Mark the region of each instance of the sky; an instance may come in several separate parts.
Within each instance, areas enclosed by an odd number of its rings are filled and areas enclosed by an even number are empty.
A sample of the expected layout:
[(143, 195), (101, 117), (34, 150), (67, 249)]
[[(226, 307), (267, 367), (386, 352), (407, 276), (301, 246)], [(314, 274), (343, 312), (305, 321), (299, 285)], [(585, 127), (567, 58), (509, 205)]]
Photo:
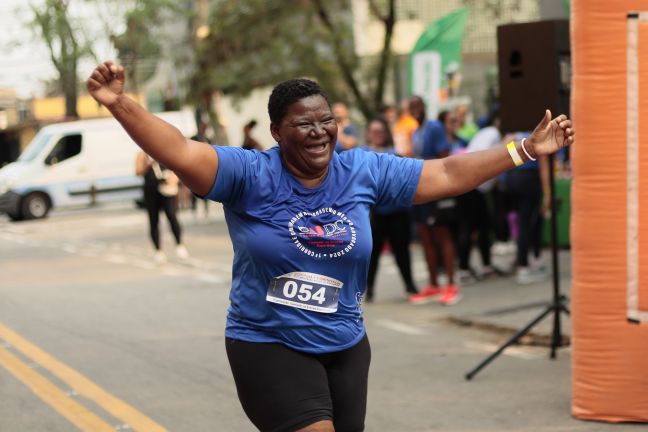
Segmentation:
[[(54, 78), (58, 75), (51, 61), (49, 52), (45, 45), (29, 24), (32, 18), (32, 13), (29, 4), (41, 5), (44, 0), (0, 0), (0, 52), (0, 88), (13, 88), (21, 98), (40, 97), (44, 95), (44, 82)], [(107, 10), (106, 6), (95, 6), (84, 0), (69, 0), (72, 15), (78, 17), (86, 32), (94, 40), (93, 49), (100, 60), (115, 58), (115, 52), (110, 43), (102, 31), (107, 24), (97, 17), (97, 10)], [(95, 60), (87, 59), (80, 63), (78, 72), (80, 79), (89, 75), (95, 65)], [(108, 25), (119, 26), (118, 21), (113, 9), (108, 13), (101, 16), (111, 16), (114, 21)], [(113, 5), (124, 0), (106, 0), (106, 4), (111, 1)]]

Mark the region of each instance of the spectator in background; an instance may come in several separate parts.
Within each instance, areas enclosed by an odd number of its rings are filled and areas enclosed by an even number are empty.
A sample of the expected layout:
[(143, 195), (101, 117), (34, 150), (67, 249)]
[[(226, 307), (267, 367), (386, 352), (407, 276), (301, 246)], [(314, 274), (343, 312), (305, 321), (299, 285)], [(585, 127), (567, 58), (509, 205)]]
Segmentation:
[(402, 100), (399, 106), (398, 118), (393, 128), (394, 134), (394, 147), (397, 154), (406, 157), (413, 157), (412, 142), (412, 138), (415, 131), (419, 126), (418, 121), (409, 113), (409, 100)]
[[(480, 277), (487, 277), (503, 273), (491, 265), (491, 251), (492, 217), (487, 202), (487, 197), (492, 191), (498, 178), (494, 178), (483, 183), (475, 189), (457, 197), (458, 209), (458, 235), (459, 269), (457, 276), (460, 283), (465, 284), (475, 282), (477, 274), (469, 265), (470, 252), (473, 241), (473, 233), (477, 231), (477, 242), (482, 261), (483, 269)], [(502, 138), (499, 128), (499, 112), (492, 112), (485, 123), (485, 127), (477, 132), (466, 148), (467, 153), (489, 149), (502, 144)]]
[(251, 133), (254, 128), (257, 124), (256, 120), (253, 119), (244, 125), (243, 129), (243, 133), (244, 137), (243, 142), (241, 146), (243, 149), (250, 150), (263, 150), (261, 146), (257, 140), (252, 137)]
[[(372, 236), (373, 244), (368, 273), (366, 293), (365, 298), (367, 302), (372, 302), (374, 295), (374, 286), (379, 260), (386, 240), (388, 240), (403, 281), (405, 290), (410, 295), (418, 293), (412, 276), (409, 246), (410, 240), (410, 214), (408, 209), (400, 207), (377, 207), (372, 210), (371, 219)], [(376, 118), (369, 122), (366, 133), (367, 141), (367, 149), (381, 153), (395, 154), (393, 145), (393, 141), (388, 122), (383, 118)]]
[[(207, 135), (207, 130), (208, 126), (206, 122), (201, 120), (198, 122), (198, 126), (196, 135), (192, 136), (191, 139), (199, 142), (203, 142), (210, 145), (211, 141)], [(184, 185), (182, 185), (181, 190), (181, 195), (183, 198), (188, 196), (190, 200), (191, 204), (192, 213), (196, 216), (197, 212), (197, 202), (198, 198)], [(209, 204), (208, 200), (202, 199), (204, 204), (204, 208), (205, 218), (208, 214), (208, 210)], [(182, 208), (186, 208), (183, 205)]]
[(176, 243), (176, 254), (179, 259), (188, 259), (188, 252), (181, 240), (181, 227), (176, 215), (176, 198), (178, 191), (178, 178), (174, 172), (161, 165), (142, 151), (137, 154), (136, 165), (136, 174), (144, 177), (144, 201), (149, 220), (149, 234), (155, 250), (154, 259), (156, 263), (161, 264), (166, 262), (167, 258), (161, 248), (159, 228), (159, 211), (164, 210)]
[[(417, 294), (410, 295), (410, 302), (414, 304), (426, 303), (437, 299), (442, 305), (453, 305), (461, 299), (461, 293), (454, 281), (455, 251), (452, 235), (449, 226), (455, 218), (456, 202), (454, 198), (446, 198), (429, 203), (414, 206), (414, 216), (418, 235), (424, 250), (431, 282)], [(437, 120), (427, 120), (425, 104), (421, 97), (415, 96), (410, 101), (409, 110), (420, 126), (416, 130), (413, 135), (413, 152), (419, 158), (424, 160), (442, 158), (448, 156), (449, 147), (443, 125)], [(438, 265), (441, 261), (445, 270), (448, 282), (445, 288), (438, 287)], [(437, 242), (441, 252), (440, 260), (436, 249)]]
[(472, 139), (479, 129), (477, 125), (473, 122), (467, 105), (459, 105), (455, 110), (455, 114), (457, 118), (458, 124), (457, 135), (463, 139), (464, 141), (468, 142)]
[(394, 130), (393, 129), (398, 119), (398, 114), (396, 109), (394, 106), (387, 104), (381, 104), (378, 110), (379, 116), (386, 120), (389, 126), (390, 130)]
[(449, 154), (456, 154), (464, 152), (467, 145), (467, 141), (458, 136), (457, 133), (459, 122), (457, 117), (454, 112), (445, 110), (439, 113), (438, 118), (439, 122), (443, 125), (446, 134), (446, 138), (450, 147)]
[(210, 143), (211, 140), (207, 137), (207, 130), (208, 126), (206, 122), (202, 121), (199, 121), (198, 124), (197, 129), (197, 133), (193, 136), (190, 138), (197, 141), (206, 143)]
[(337, 139), (335, 151), (338, 153), (354, 148), (358, 145), (358, 132), (356, 127), (350, 122), (348, 110), (347, 106), (343, 103), (335, 103), (332, 107), (332, 113), (337, 123), (338, 129)]
[[(506, 176), (506, 188), (513, 207), (517, 212), (518, 229), (517, 248), (517, 266), (516, 281), (520, 284), (529, 284), (544, 280), (549, 276), (541, 261), (541, 247), (543, 215), (549, 207), (549, 174), (548, 159), (540, 156), (537, 161), (530, 161), (508, 172)], [(515, 139), (520, 139), (529, 134), (509, 134), (504, 141), (508, 142)], [(530, 261), (529, 252), (533, 253)]]

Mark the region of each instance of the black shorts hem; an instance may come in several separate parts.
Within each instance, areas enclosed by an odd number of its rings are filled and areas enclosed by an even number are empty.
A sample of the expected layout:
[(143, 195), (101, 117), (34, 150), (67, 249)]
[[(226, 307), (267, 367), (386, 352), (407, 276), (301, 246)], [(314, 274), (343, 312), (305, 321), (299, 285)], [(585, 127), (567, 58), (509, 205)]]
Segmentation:
[(317, 415), (315, 416), (299, 418), (289, 424), (273, 430), (273, 432), (293, 432), (300, 429), (315, 423), (321, 421), (327, 420), (333, 422), (332, 416), (328, 415)]

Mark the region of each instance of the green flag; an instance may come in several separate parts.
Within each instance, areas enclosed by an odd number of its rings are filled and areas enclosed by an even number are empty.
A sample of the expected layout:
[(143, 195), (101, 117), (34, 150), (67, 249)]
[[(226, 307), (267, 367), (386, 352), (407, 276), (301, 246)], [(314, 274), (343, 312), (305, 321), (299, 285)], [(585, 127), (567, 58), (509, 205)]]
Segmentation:
[(568, 18), (570, 15), (570, 0), (563, 0), (564, 7), (566, 12)]
[(428, 115), (435, 115), (439, 102), (439, 98), (443, 89), (447, 87), (447, 76), (459, 71), (467, 9), (461, 8), (431, 23), (419, 38), (409, 56), (408, 63), (408, 82), (410, 94), (423, 97), (428, 107)]

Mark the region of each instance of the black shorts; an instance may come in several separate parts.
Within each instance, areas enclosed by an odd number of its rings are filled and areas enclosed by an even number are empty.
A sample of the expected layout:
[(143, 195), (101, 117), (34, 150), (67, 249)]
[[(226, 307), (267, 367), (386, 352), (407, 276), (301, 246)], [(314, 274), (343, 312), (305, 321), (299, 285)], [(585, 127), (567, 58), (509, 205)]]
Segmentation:
[(322, 420), (333, 420), (336, 432), (363, 432), (366, 409), (368, 374), (371, 354), (367, 335), (358, 343), (347, 350), (324, 354), (310, 354), (297, 351), (277, 343), (254, 343), (226, 338), (226, 350), (242, 407), (250, 420), (261, 432), (287, 432), (296, 430)]
[(414, 219), (417, 224), (424, 224), (428, 226), (446, 226), (451, 225), (455, 222), (457, 217), (456, 206), (456, 198), (443, 198), (443, 199), (426, 203), (413, 206), (413, 211)]

